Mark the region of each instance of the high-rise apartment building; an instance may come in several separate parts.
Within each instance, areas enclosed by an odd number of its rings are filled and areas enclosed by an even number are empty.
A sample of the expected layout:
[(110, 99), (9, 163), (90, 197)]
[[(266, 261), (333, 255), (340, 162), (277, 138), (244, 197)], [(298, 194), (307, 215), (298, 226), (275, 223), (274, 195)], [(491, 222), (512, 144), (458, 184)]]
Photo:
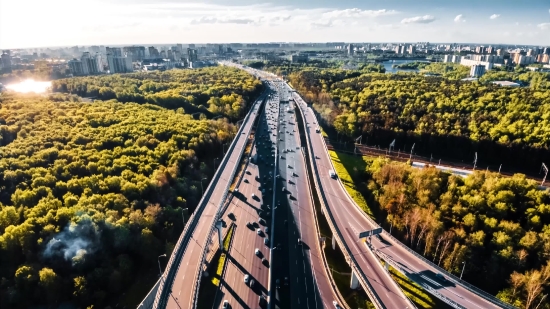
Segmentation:
[(411, 54), (415, 54), (416, 50), (416, 49), (414, 45), (410, 45), (408, 48), (408, 53)]
[(11, 72), (12, 67), (11, 52), (8, 50), (4, 50), (1, 55), (0, 57), (0, 61), (2, 69), (5, 72)]
[(106, 54), (111, 54), (113, 56), (118, 57), (122, 57), (122, 50), (119, 48), (112, 48), (106, 47)]
[(198, 50), (194, 49), (188, 48), (187, 51), (187, 58), (189, 62), (197, 61), (198, 60), (197, 51)]
[(478, 65), (474, 65), (471, 67), (470, 76), (473, 77), (481, 77), (485, 72), (485, 66), (480, 64)]
[(159, 58), (160, 56), (159, 51), (153, 46), (149, 47), (148, 46), (149, 58)]
[(81, 76), (93, 74), (98, 74), (103, 72), (103, 63), (101, 54), (97, 53), (94, 55), (92, 55), (88, 52), (84, 52), (79, 60), (75, 58), (69, 61), (68, 65), (71, 72), (74, 76)]
[(128, 55), (122, 56), (116, 56), (115, 54), (107, 53), (107, 61), (109, 69), (110, 74), (118, 73), (122, 73), (133, 72), (133, 68), (132, 59)]
[(143, 46), (125, 46), (127, 47), (123, 47), (123, 52), (131, 58), (133, 62), (142, 61), (145, 57), (145, 47)]

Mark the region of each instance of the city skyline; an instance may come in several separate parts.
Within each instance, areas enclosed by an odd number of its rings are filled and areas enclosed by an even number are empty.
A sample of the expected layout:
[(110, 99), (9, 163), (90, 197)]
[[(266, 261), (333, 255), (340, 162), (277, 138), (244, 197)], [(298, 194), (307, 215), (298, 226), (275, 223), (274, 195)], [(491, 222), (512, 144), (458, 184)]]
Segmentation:
[(57, 46), (92, 45), (165, 44), (173, 42), (193, 43), (266, 42), (319, 42), (334, 41), (357, 42), (415, 42), (419, 41), (524, 45), (550, 45), (550, 3), (541, 0), (531, 2), (528, 6), (512, 1), (498, 1), (447, 3), (429, 0), (413, 4), (403, 0), (396, 0), (383, 2), (347, 0), (341, 1), (279, 1), (275, 4), (261, 1), (237, 0), (227, 4), (220, 0), (214, 0), (205, 2), (166, 0), (160, 3), (147, 0), (91, 0), (83, 7), (66, 0), (53, 0), (46, 3), (34, 0), (0, 0), (0, 49)]

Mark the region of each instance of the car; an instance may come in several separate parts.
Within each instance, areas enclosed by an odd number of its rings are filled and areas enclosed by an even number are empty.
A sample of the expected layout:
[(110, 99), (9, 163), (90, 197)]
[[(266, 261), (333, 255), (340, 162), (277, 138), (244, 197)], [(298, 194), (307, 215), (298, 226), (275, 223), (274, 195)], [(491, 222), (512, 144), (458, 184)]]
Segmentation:
[(288, 168), (292, 168), (291, 165), (287, 165)]
[(244, 283), (248, 284), (249, 282), (250, 276), (249, 274), (245, 274), (244, 277)]
[(261, 254), (260, 250), (257, 248), (255, 250), (255, 255), (259, 257)]
[(251, 287), (249, 288), (254, 288), (255, 284), (255, 280), (253, 279), (251, 279), (250, 282), (249, 286)]
[(269, 240), (266, 236), (266, 238), (264, 238), (264, 245), (268, 246), (269, 244)]
[(262, 230), (258, 228), (256, 232), (257, 232), (257, 235), (262, 235)]
[(224, 306), (221, 308), (226, 309), (230, 308), (230, 306), (228, 300), (224, 300), (223, 305)]
[(229, 218), (231, 219), (235, 219), (235, 216), (231, 211), (228, 215)]
[(248, 179), (245, 178), (243, 181), (246, 183), (249, 183)]
[(247, 222), (246, 225), (248, 228), (253, 228), (254, 226), (255, 225), (251, 222)]
[(252, 195), (251, 195), (253, 199), (257, 197), (256, 196), (253, 192)]
[(334, 304), (335, 309), (341, 309), (341, 308), (337, 302), (335, 301), (333, 301), (333, 306)]
[(297, 243), (298, 241), (298, 245), (302, 245), (302, 242), (300, 238), (298, 238)]
[(284, 187), (283, 186), (281, 191), (284, 192), (286, 191), (286, 188)]
[(436, 274), (437, 279), (442, 280), (440, 281), (445, 281), (447, 280), (445, 276), (443, 274), (439, 273)]
[(269, 232), (269, 227), (265, 227), (265, 233), (268, 234)]
[(280, 281), (278, 278), (276, 281), (276, 288), (279, 289), (280, 289)]
[(267, 266), (268, 264), (269, 266), (269, 263), (265, 257), (263, 257), (261, 261), (262, 263), (263, 264)]

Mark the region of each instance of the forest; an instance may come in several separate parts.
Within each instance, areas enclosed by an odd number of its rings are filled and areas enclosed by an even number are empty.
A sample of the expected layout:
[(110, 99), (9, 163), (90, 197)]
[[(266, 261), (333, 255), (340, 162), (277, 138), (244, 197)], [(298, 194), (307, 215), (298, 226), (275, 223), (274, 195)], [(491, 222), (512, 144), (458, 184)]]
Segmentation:
[[(57, 87), (73, 94), (54, 93), (48, 96), (9, 94), (0, 95), (0, 308), (26, 308), (39, 305), (50, 306), (66, 303), (82, 308), (136, 307), (158, 278), (157, 257), (164, 253), (169, 255), (187, 219), (196, 206), (223, 155), (223, 147), (229, 145), (238, 129), (229, 121), (244, 112), (262, 87), (261, 83), (248, 75), (224, 67), (188, 72), (150, 73), (151, 80), (141, 73), (124, 75), (78, 78), (59, 81)], [(112, 100), (84, 102), (78, 97), (94, 91), (112, 94)], [(155, 103), (131, 103), (126, 95), (138, 87), (136, 93)], [(189, 114), (183, 101), (208, 110), (199, 117)], [(227, 118), (208, 119), (209, 115), (222, 115)]]
[(538, 183), (519, 174), (507, 178), (495, 173), (479, 171), (465, 178), (447, 173), (433, 167), (415, 168), (405, 163), (393, 162), (383, 157), (366, 161), (364, 167), (349, 170), (354, 182), (365, 190), (370, 205), (381, 223), (404, 243), (436, 264), (459, 276), (465, 262), (464, 279), (519, 308), (532, 309), (550, 309), (550, 303), (546, 298), (550, 290), (550, 191), (538, 189)]
[[(319, 114), (323, 124), (334, 137), (350, 141), (360, 136), (370, 145), (378, 145), (385, 148), (396, 138), (396, 150), (409, 151), (415, 142), (415, 153), (428, 156), (435, 156), (457, 160), (472, 160), (477, 151), (480, 164), (512, 166), (520, 170), (538, 173), (542, 162), (550, 162), (548, 147), (550, 140), (550, 73), (526, 72), (490, 72), (480, 82), (465, 82), (444, 77), (426, 76), (414, 73), (383, 74), (331, 69), (309, 69), (292, 73), (288, 76), (291, 83)], [(527, 87), (501, 87), (487, 82), (500, 75), (509, 79), (516, 78), (527, 83)]]
[(246, 72), (235, 68), (218, 66), (194, 70), (175, 70), (131, 73), (82, 77), (63, 79), (52, 81), (52, 91), (57, 92), (75, 94), (80, 96), (103, 100), (115, 99), (120, 102), (148, 103), (171, 109), (182, 108), (185, 113), (202, 113), (209, 117), (222, 115), (233, 120), (243, 118), (246, 113), (248, 102), (259, 95), (263, 88), (261, 81)]

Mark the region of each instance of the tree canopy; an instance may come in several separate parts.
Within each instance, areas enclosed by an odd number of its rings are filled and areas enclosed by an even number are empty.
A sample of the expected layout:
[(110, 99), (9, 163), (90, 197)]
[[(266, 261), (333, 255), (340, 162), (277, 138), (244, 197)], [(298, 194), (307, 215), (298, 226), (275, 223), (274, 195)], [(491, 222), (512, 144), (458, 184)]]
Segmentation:
[(218, 66), (194, 70), (175, 70), (92, 76), (56, 80), (52, 82), (52, 90), (56, 92), (76, 94), (83, 97), (89, 97), (104, 100), (115, 99), (120, 102), (149, 103), (172, 109), (182, 108), (187, 113), (201, 112), (211, 116), (221, 115), (235, 119), (242, 118), (247, 110), (247, 103), (250, 99), (259, 95), (263, 88), (261, 81), (244, 71), (235, 68)]
[[(537, 171), (542, 162), (550, 162), (548, 149), (550, 135), (550, 74), (533, 72), (525, 73), (488, 73), (486, 79), (479, 82), (465, 82), (442, 77), (424, 76), (413, 73), (383, 74), (369, 73), (365, 74), (355, 71), (309, 69), (292, 73), (289, 77), (292, 84), (322, 117), (329, 132), (335, 132), (351, 140), (362, 134), (368, 136), (370, 144), (387, 145), (395, 138), (400, 145), (416, 143), (415, 151), (458, 159), (473, 158), (474, 151), (480, 152), (480, 160), (490, 164), (506, 164)], [(494, 74), (503, 74), (509, 78), (517, 77), (527, 82), (530, 87), (501, 87), (487, 82), (495, 79)], [(429, 64), (427, 68), (443, 64)]]
[[(465, 279), (479, 287), (495, 294), (499, 292), (498, 297), (521, 308), (535, 308), (540, 300), (545, 305), (538, 308), (550, 308), (549, 302), (544, 301), (544, 295), (550, 292), (550, 190), (539, 190), (537, 182), (527, 179), (523, 174), (517, 174), (512, 177), (504, 177), (499, 174), (479, 171), (465, 178), (447, 173), (433, 167), (418, 169), (404, 163), (392, 162), (383, 158), (374, 159), (363, 171), (356, 170), (353, 174), (356, 182), (366, 184), (372, 206), (377, 205), (386, 227), (392, 225), (394, 233), (407, 245), (438, 265), (455, 274), (460, 274), (465, 261)], [(540, 290), (533, 293), (535, 287)]]
[[(133, 283), (145, 274), (157, 273), (157, 256), (163, 253), (169, 254), (183, 228), (183, 217), (194, 210), (201, 196), (202, 178), (211, 178), (222, 155), (223, 145), (230, 142), (238, 129), (225, 118), (212, 120), (187, 114), (189, 107), (197, 108), (207, 114), (235, 118), (245, 113), (250, 103), (261, 90), (261, 83), (249, 75), (229, 68), (210, 68), (190, 71), (176, 71), (78, 78), (54, 81), (55, 90), (74, 93), (45, 96), (5, 94), (0, 99), (0, 308), (15, 308), (57, 304), (62, 301), (69, 301), (81, 307), (93, 306), (103, 308), (117, 304)], [(76, 94), (112, 100), (83, 103)], [(141, 299), (133, 299), (131, 305), (136, 305)]]

